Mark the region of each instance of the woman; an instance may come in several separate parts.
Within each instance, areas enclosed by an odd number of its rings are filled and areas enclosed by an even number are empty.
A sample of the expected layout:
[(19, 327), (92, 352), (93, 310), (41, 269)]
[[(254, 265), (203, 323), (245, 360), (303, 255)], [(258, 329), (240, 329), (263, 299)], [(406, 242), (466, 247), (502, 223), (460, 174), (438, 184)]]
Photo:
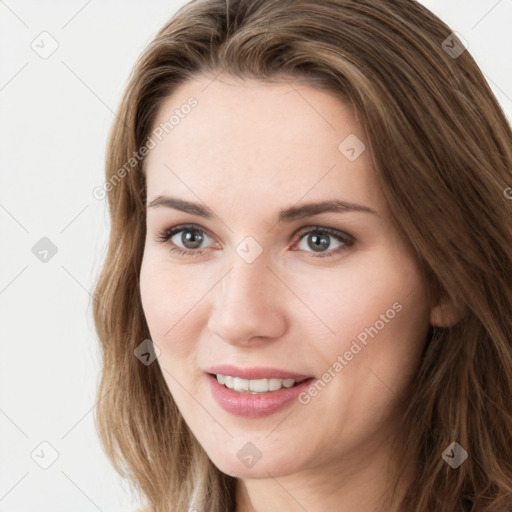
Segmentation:
[(147, 501), (147, 511), (270, 511), (500, 511), (512, 509), (512, 267), (511, 234), (512, 136), (508, 121), (463, 42), (444, 23), (416, 1), (195, 0), (184, 7), (162, 28), (137, 63), (112, 128), (106, 163), (106, 187), (112, 224), (108, 254), (97, 284), (94, 314), (104, 360), (98, 407), (98, 430), (109, 457)]

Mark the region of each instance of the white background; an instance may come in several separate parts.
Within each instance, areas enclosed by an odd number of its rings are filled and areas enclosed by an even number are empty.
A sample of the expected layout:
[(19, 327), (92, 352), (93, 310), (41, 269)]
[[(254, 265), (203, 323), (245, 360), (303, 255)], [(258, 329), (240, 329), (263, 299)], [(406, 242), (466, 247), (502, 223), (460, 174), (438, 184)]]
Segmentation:
[[(62, 2), (8, 0), (0, 3), (0, 220), (1, 232), (0, 271), (1, 345), (0, 368), (0, 512), (131, 511), (137, 506), (102, 452), (92, 421), (100, 364), (98, 346), (91, 315), (92, 287), (105, 253), (109, 225), (105, 201), (94, 199), (92, 190), (103, 183), (105, 147), (109, 129), (134, 62), (159, 29), (185, 1), (112, 1), (86, 0)], [(424, 4), (444, 20), (469, 43), (469, 50), (481, 67), (510, 120), (512, 116), (512, 30), (512, 0), (424, 0)], [(42, 60), (30, 46), (43, 30), (49, 32), (59, 45), (54, 55)], [(43, 440), (51, 444), (59, 455), (49, 469), (42, 469), (30, 456)], [(55, 244), (59, 252), (45, 264), (35, 257), (31, 248), (44, 236)], [(36, 449), (40, 461), (51, 456), (50, 448)]]

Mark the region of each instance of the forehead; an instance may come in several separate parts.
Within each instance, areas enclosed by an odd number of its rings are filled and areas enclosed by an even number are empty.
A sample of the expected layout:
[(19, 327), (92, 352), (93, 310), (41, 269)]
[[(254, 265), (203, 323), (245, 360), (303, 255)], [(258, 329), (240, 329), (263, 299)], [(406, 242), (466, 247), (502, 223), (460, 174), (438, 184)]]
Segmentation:
[[(345, 141), (349, 141), (359, 153), (365, 140), (365, 136), (352, 108), (328, 92), (295, 82), (271, 83), (255, 80), (198, 77), (183, 84), (162, 103), (153, 127), (168, 125), (168, 133), (164, 133), (149, 153), (145, 165), (147, 176), (148, 198), (161, 194), (170, 194), (193, 200), (210, 198), (215, 204), (221, 199), (236, 198), (245, 205), (268, 204), (277, 200), (281, 204), (287, 204), (338, 196), (346, 200), (371, 202), (376, 208), (382, 201), (375, 179), (368, 145), (355, 160), (347, 158)], [(172, 115), (175, 119), (170, 130), (168, 122)]]

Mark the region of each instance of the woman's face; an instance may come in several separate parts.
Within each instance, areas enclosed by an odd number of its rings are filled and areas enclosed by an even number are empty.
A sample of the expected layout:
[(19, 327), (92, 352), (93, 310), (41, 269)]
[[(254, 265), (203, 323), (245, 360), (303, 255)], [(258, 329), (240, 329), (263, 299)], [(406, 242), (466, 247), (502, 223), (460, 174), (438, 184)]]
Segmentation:
[[(246, 478), (277, 476), (312, 470), (332, 471), (333, 466), (366, 464), (378, 450), (383, 450), (397, 420), (401, 396), (411, 380), (428, 332), (430, 312), (424, 283), (412, 253), (393, 226), (373, 170), (369, 145), (351, 109), (329, 93), (294, 82), (271, 83), (201, 78), (185, 83), (161, 106), (155, 126), (166, 122), (147, 158), (147, 235), (140, 277), (143, 306), (152, 340), (161, 352), (157, 360), (170, 391), (187, 424), (216, 466), (225, 473)], [(305, 206), (328, 201), (347, 202), (361, 206), (330, 208)], [(224, 382), (243, 391), (230, 390), (209, 374), (228, 375)], [(182, 226), (163, 241), (165, 233), (174, 226)], [(310, 380), (288, 387), (307, 376)]]

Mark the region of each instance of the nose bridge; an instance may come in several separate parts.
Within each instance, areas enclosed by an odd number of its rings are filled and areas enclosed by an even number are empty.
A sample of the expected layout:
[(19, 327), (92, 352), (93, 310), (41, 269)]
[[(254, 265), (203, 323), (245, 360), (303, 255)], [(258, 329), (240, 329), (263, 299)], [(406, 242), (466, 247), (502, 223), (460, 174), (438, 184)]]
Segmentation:
[(242, 294), (241, 298), (245, 299), (245, 295), (249, 294), (251, 299), (257, 299), (265, 293), (265, 286), (268, 286), (267, 279), (271, 273), (268, 267), (269, 261), (263, 251), (258, 256), (249, 248), (246, 254), (242, 251), (248, 246), (241, 243), (237, 250), (237, 255), (232, 258), (232, 269), (227, 277), (227, 281), (223, 283), (223, 286), (228, 293)]
[(283, 311), (279, 304), (280, 291), (279, 286), (283, 286), (267, 266), (269, 262), (263, 253), (251, 261), (236, 253), (232, 260), (232, 268), (224, 277), (217, 288), (209, 322), (209, 328), (224, 340), (231, 343), (244, 343), (254, 337), (264, 337), (269, 338), (281, 336), (285, 325)]

